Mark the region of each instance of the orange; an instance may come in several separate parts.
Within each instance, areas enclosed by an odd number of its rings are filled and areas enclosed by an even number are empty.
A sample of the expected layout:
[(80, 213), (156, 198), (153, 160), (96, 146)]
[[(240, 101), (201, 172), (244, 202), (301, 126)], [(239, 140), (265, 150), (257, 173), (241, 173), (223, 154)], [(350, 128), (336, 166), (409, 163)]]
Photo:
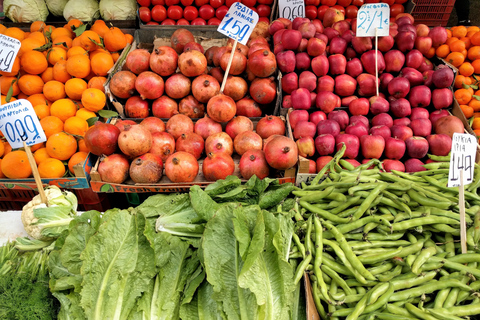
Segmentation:
[(5, 149), (4, 143), (0, 141), (0, 157), (2, 157), (4, 155)]
[(67, 60), (66, 69), (69, 74), (74, 77), (79, 78), (83, 78), (87, 77), (90, 73), (91, 69), (90, 64), (90, 60), (88, 56), (83, 54), (81, 55), (76, 55), (71, 57)]
[(68, 118), (64, 123), (64, 131), (67, 133), (75, 135), (82, 136), (83, 137), (88, 128), (88, 124), (86, 120), (76, 116), (75, 116)]
[(7, 103), (12, 102), (18, 99), (15, 98), (13, 96), (10, 100), (10, 101), (7, 102), (6, 100), (6, 96), (3, 96), (2, 94), (1, 99), (1, 103), (2, 105)]
[(456, 26), (451, 28), (452, 32), (452, 35), (455, 37), (462, 38), (460, 37), (465, 37), (467, 33), (467, 28), (464, 26)]
[(81, 119), (87, 120), (89, 119), (97, 116), (95, 113), (95, 112), (90, 111), (84, 108), (79, 108), (76, 113), (76, 117), (83, 118)]
[(0, 71), (0, 75), (12, 76), (16, 76), (18, 73), (20, 69), (20, 58), (18, 57), (16, 57), (13, 63), (12, 70), (11, 72), (6, 72)]
[(11, 27), (6, 30), (5, 29), (4, 35), (14, 38), (20, 41), (23, 41), (25, 37), (25, 32), (19, 28), (17, 27)]
[(72, 46), (67, 52), (67, 57), (69, 58), (74, 55), (81, 54), (85, 54), (87, 53), (82, 47), (78, 46)]
[(76, 47), (77, 46), (81, 47), (81, 41), (80, 37), (77, 37), (73, 39), (72, 42), (72, 47)]
[(56, 42), (56, 39), (61, 36), (66, 36), (72, 38), (73, 38), (74, 34), (71, 30), (63, 27), (59, 27), (59, 28), (54, 29), (51, 34), (51, 36), (52, 42)]
[(80, 100), (83, 92), (87, 87), (87, 81), (86, 83), (83, 79), (77, 78), (73, 78), (68, 80), (65, 84), (65, 91), (68, 97), (73, 100)]
[(471, 63), (471, 64), (474, 69), (474, 73), (476, 74), (480, 74), (480, 58), (475, 60)]
[(21, 56), (20, 61), (21, 66), (27, 73), (34, 74), (40, 74), (48, 68), (48, 62), (45, 56), (40, 52), (34, 50), (26, 52)]
[(53, 158), (47, 158), (40, 162), (38, 166), (38, 171), (41, 178), (58, 178), (63, 177), (66, 171), (64, 164), (60, 160)]
[(27, 155), (25, 151), (17, 150), (18, 151), (13, 151), (5, 155), (2, 160), (1, 165), (1, 170), (6, 177), (12, 179), (22, 179), (27, 178), (31, 176), (32, 172), (28, 159)]
[(477, 46), (479, 46), (480, 44), (480, 31), (478, 31), (470, 37), (471, 39), (471, 41), (472, 45)]
[(11, 146), (7, 141), (4, 141), (4, 151), (5, 149), (3, 156), (4, 156), (11, 152), (12, 151), (12, 147)]
[[(6, 177), (0, 169), (0, 179), (2, 179), (6, 178)], [(1, 167), (1, 163), (2, 159), (0, 159), (0, 165)]]
[(454, 82), (454, 87), (457, 88), (462, 88), (463, 86), (463, 84), (470, 85), (471, 83), (471, 79), (460, 74), (457, 74), (457, 75)]
[(104, 20), (96, 20), (94, 24), (91, 26), (90, 30), (96, 33), (101, 37), (104, 38), (105, 34), (109, 31), (109, 29)]
[(119, 51), (123, 49), (127, 44), (127, 39), (126, 39), (124, 34), (120, 29), (116, 27), (113, 27), (109, 29), (109, 30), (104, 36), (104, 44), (106, 49), (112, 52)]
[(54, 47), (59, 47), (64, 49), (67, 50), (72, 47), (72, 43), (73, 41), (70, 37), (66, 36), (60, 36), (56, 38), (52, 45)]
[(462, 63), (458, 69), (458, 70), (460, 74), (465, 76), (467, 77), (471, 76), (474, 72), (474, 68), (470, 62), (464, 62), (463, 65)]
[(55, 65), (58, 61), (63, 60), (67, 60), (67, 51), (64, 49), (60, 47), (54, 47), (49, 50), (48, 51), (47, 55), (48, 59), (48, 61), (51, 65)]
[(59, 60), (53, 67), (53, 76), (54, 80), (64, 83), (70, 79), (73, 77), (68, 73), (67, 68), (67, 61), (63, 60)]
[(117, 62), (118, 58), (119, 60), (120, 54), (119, 52), (114, 52), (112, 53), (111, 54), (114, 61), (115, 62)]
[(41, 45), (45, 45), (47, 40), (42, 32), (36, 31), (37, 32), (33, 32), (28, 35), (27, 39), (34, 39), (41, 43), (43, 44)]
[(6, 27), (2, 24), (0, 24), (0, 34), (4, 34), (5, 30), (6, 32), (7, 27)]
[(80, 26), (83, 25), (83, 22), (77, 19), (73, 19), (69, 20), (66, 26), (67, 27), (68, 27), (73, 31)]
[(77, 148), (77, 142), (75, 138), (71, 135), (67, 134), (63, 132), (59, 132), (52, 135), (48, 138), (46, 144), (47, 152), (50, 157), (55, 158), (61, 160), (67, 160), (76, 152)]
[(19, 99), (27, 99), (28, 97), (27, 95), (22, 92), (20, 92), (17, 96), (16, 98)]
[(12, 95), (16, 96), (20, 93), (20, 89), (17, 82), (17, 78), (15, 77), (1, 76), (0, 79), (0, 90), (2, 95), (7, 95), (11, 87), (13, 88)]
[(474, 109), (468, 105), (460, 105), (460, 107), (462, 111), (467, 119), (473, 117)]
[(103, 77), (92, 77), (88, 82), (88, 88), (95, 88), (101, 90), (102, 92), (106, 92), (105, 91), (104, 85), (107, 80), (107, 78)]
[(64, 123), (58, 117), (50, 115), (45, 117), (40, 120), (40, 123), (44, 131), (47, 138), (47, 139), (52, 135), (59, 132), (63, 131), (64, 125)]
[(469, 37), (463, 37), (459, 39), (459, 40), (464, 42), (465, 44), (465, 48), (468, 50), (471, 46), (471, 41)]
[(42, 31), (46, 25), (44, 21), (34, 21), (30, 26), (30, 32)]
[(480, 112), (480, 100), (478, 100), (474, 97), (473, 97), (468, 104), (469, 106), (473, 108), (474, 112)]
[(108, 53), (106, 53), (102, 52), (97, 54), (91, 58), (91, 68), (93, 72), (96, 76), (105, 76), (107, 75), (109, 70), (113, 67), (114, 63), (112, 56)]
[(20, 57), (26, 52), (30, 51), (37, 48), (40, 48), (44, 43), (41, 42), (34, 38), (26, 38), (21, 42), (21, 46), (18, 52), (17, 56)]
[(39, 119), (42, 119), (48, 116), (50, 116), (50, 107), (47, 105), (37, 105), (33, 107), (36, 114)]
[(480, 31), (480, 27), (476, 26), (468, 26), (467, 28), (467, 32), (473, 31), (476, 32)]
[(458, 67), (464, 62), (465, 58), (462, 53), (458, 52), (452, 52), (446, 56), (446, 61), (452, 64), (453, 66)]
[(41, 77), (37, 75), (25, 74), (19, 78), (18, 83), (20, 89), (24, 94), (29, 95), (37, 94), (38, 93), (42, 93), (43, 89), (44, 83)]
[(82, 104), (87, 110), (95, 112), (102, 110), (106, 103), (106, 97), (104, 93), (100, 90), (95, 88), (90, 88), (88, 89), (87, 89), (83, 92), (81, 100)]
[(440, 45), (436, 50), (436, 55), (441, 58), (445, 58), (450, 52), (450, 47), (446, 44), (442, 44), (444, 45)]
[(89, 53), (89, 59), (92, 60), (92, 59), (96, 54), (103, 53), (109, 53), (108, 50), (107, 50), (100, 48), (95, 49), (97, 50), (91, 51)]
[(81, 163), (83, 164), (86, 159), (89, 153), (80, 151), (72, 155), (72, 156), (69, 161), (68, 164), (69, 171), (73, 174), (74, 172), (74, 166), (77, 164)]
[(86, 148), (85, 140), (83, 139), (79, 139), (78, 142), (78, 151), (80, 152), (84, 152), (88, 153), (89, 151), (87, 147)]
[(56, 101), (60, 99), (62, 99), (66, 97), (65, 89), (65, 85), (61, 82), (53, 80), (52, 81), (46, 82), (43, 88), (43, 93), (46, 98), (51, 101)]
[(43, 33), (47, 36), (52, 33), (55, 28), (54, 26), (50, 25), (46, 25), (43, 30)]
[(451, 37), (450, 39), (449, 37), (445, 43), (450, 46), (450, 44), (458, 40), (459, 40), (459, 39), (455, 37)]
[(56, 116), (57, 117), (63, 122), (64, 122), (70, 117), (75, 116), (77, 109), (77, 108), (75, 104), (72, 100), (68, 99), (60, 99), (54, 102), (53, 102), (50, 108), (50, 112), (52, 116)]
[(461, 51), (465, 50), (465, 44), (464, 42), (460, 40), (457, 40), (452, 42), (449, 44), (451, 52), (463, 52)]
[(40, 75), (43, 81), (46, 82), (53, 80), (53, 67), (49, 67)]
[(476, 130), (480, 129), (480, 117), (478, 118), (474, 118), (472, 125), (472, 129)]
[(31, 146), (30, 147), (31, 152), (34, 152), (39, 149), (45, 147), (45, 142), (40, 142), (42, 143), (38, 143)]
[(95, 43), (101, 43), (100, 36), (95, 32), (90, 30), (86, 30), (78, 37), (80, 40), (80, 46), (87, 51), (92, 51), (96, 49), (97, 48), (97, 44)]
[(459, 104), (468, 104), (472, 98), (472, 93), (467, 89), (462, 88), (457, 90), (454, 93), (454, 95), (457, 100)]
[(46, 147), (42, 147), (33, 153), (33, 156), (37, 165), (37, 167), (40, 163), (42, 161), (51, 157), (48, 154)]
[(51, 104), (51, 102), (47, 100), (43, 94), (41, 93), (37, 94), (34, 94), (28, 97), (27, 100), (33, 105), (31, 106), (42, 105), (46, 105), (50, 106)]
[(472, 61), (480, 58), (480, 46), (473, 46), (468, 49), (467, 55), (468, 59)]

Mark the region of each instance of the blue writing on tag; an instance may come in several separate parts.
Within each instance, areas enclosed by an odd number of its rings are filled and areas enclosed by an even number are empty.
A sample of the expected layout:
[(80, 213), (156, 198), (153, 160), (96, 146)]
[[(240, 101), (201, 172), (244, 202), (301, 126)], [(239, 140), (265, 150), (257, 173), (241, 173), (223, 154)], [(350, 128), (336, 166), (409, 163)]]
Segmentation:
[(254, 28), (258, 22), (259, 18), (258, 14), (251, 9), (247, 7), (239, 2), (235, 2), (230, 8), (218, 27), (217, 31), (233, 39), (235, 39), (242, 44), (246, 45), (251, 34)]
[(357, 16), (357, 23), (356, 36), (360, 37), (379, 36), (385, 36), (389, 35), (389, 31), (390, 11), (389, 5), (384, 3), (372, 3), (363, 5), (359, 10)]
[(21, 45), (21, 43), (19, 40), (0, 34), (0, 71), (7, 72), (11, 72), (13, 67), (13, 63), (15, 58), (16, 57)]

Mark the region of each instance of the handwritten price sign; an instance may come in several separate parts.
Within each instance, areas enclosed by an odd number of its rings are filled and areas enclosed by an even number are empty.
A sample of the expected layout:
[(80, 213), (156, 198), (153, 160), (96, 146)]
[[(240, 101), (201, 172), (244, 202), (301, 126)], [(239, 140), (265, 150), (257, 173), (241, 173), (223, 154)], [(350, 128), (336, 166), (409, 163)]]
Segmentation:
[(385, 36), (389, 35), (389, 31), (390, 9), (388, 4), (382, 3), (372, 3), (368, 4), (364, 4), (359, 10), (357, 16), (357, 22), (356, 37), (364, 37), (375, 36), (375, 31), (377, 28), (377, 36)]
[(19, 40), (0, 34), (0, 71), (7, 72), (11, 72), (13, 67), (13, 63), (16, 56), (21, 46), (21, 42)]
[(279, 3), (279, 17), (288, 19), (292, 21), (296, 18), (299, 17), (305, 17), (305, 5), (304, 0), (280, 0)]
[(473, 180), (474, 176), (474, 168), (477, 144), (474, 136), (469, 134), (454, 133), (452, 139), (452, 146), (450, 160), (450, 167), (447, 187), (453, 187), (460, 186), (460, 171), (463, 170), (463, 184), (466, 185), (470, 184)]
[(237, 39), (241, 44), (246, 45), (251, 34), (259, 19), (259, 15), (251, 9), (247, 7), (239, 2), (235, 2), (230, 8), (218, 27), (217, 31), (233, 39)]
[(20, 99), (0, 106), (0, 129), (13, 149), (23, 147), (23, 141), (29, 146), (46, 141), (46, 137), (44, 132), (35, 113), (32, 105), (28, 100)]

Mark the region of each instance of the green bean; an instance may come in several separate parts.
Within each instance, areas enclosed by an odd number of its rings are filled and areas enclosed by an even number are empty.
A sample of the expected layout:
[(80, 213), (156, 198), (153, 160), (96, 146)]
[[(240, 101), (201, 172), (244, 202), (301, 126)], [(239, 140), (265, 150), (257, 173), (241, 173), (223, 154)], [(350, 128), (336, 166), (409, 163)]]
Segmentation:
[(355, 213), (358, 207), (357, 205), (337, 214), (337, 216), (341, 218), (345, 218), (347, 217), (351, 220), (352, 215)]
[(353, 291), (351, 289), (343, 279), (333, 270), (325, 265), (322, 265), (321, 268), (323, 271), (324, 272), (329, 276), (344, 290), (346, 295), (352, 295), (353, 293)]
[(382, 313), (378, 313), (377, 315), (376, 313), (376, 318), (380, 319), (381, 320), (415, 320), (418, 318), (414, 318), (410, 316), (401, 316), (393, 314)]
[(394, 270), (391, 271), (391, 272), (380, 274), (377, 275), (378, 280), (384, 282), (388, 282), (394, 278), (395, 277), (401, 274), (402, 270), (402, 266), (401, 265), (397, 265)]
[(415, 176), (419, 176), (432, 175), (441, 174), (442, 176), (449, 173), (449, 169), (438, 169), (436, 170), (431, 170), (421, 171), (413, 173), (411, 174)]
[(474, 228), (473, 226), (469, 228), (468, 228), (466, 232), (466, 239), (467, 247), (469, 248), (473, 248), (473, 250), (476, 246), (474, 240)]
[[(446, 187), (439, 183), (434, 179), (430, 177), (424, 177), (424, 179), (439, 189), (446, 192), (451, 192), (455, 194), (456, 195), (458, 195), (458, 188), (452, 188)], [(468, 191), (464, 191), (465, 199), (480, 201), (480, 197), (479, 196)]]
[(386, 184), (382, 183), (381, 184), (377, 184), (375, 187), (369, 194), (362, 203), (354, 214), (352, 220), (354, 221), (360, 219), (362, 216), (370, 206), (372, 203), (386, 187)]
[(313, 220), (312, 216), (310, 216), (307, 221), (307, 227), (305, 235), (305, 240), (304, 238), (305, 244), (306, 254), (308, 254), (313, 255), (314, 253), (311, 237), (312, 230), (313, 226)]
[(405, 258), (406, 265), (407, 264), (410, 268), (412, 267), (414, 262), (416, 259), (418, 254), (411, 254), (409, 255)]
[(480, 262), (480, 254), (474, 253), (465, 253), (463, 254), (462, 254), (451, 257), (448, 258), (448, 261), (464, 264), (465, 263), (476, 262)]
[(464, 320), (464, 318), (462, 318), (446, 313), (442, 312), (438, 310), (432, 309), (427, 309), (426, 311), (439, 319), (446, 320)]
[[(392, 280), (392, 284), (394, 285), (395, 289), (395, 290), (399, 290), (406, 289), (418, 286), (435, 278), (435, 277), (437, 273), (438, 272), (432, 271), (426, 273), (419, 276), (416, 276), (416, 275), (412, 273), (406, 274), (396, 277)], [(405, 277), (410, 276), (410, 279)], [(411, 277), (413, 276), (414, 278)]]
[[(352, 231), (360, 228), (366, 224), (372, 222), (380, 223), (388, 227), (391, 227), (391, 224), (384, 218), (386, 217), (373, 215), (371, 216), (365, 217), (350, 223), (346, 224), (338, 225), (337, 228), (342, 234), (345, 234)], [(332, 232), (328, 231), (324, 233), (324, 238), (329, 238), (333, 237), (333, 236)]]
[(312, 258), (312, 255), (309, 253), (311, 252), (307, 252), (305, 259), (298, 265), (295, 275), (294, 279), (294, 283), (296, 284), (299, 282), (303, 275), (305, 270), (310, 263)]
[(449, 162), (432, 162), (430, 163), (424, 164), (423, 167), (424, 167), (428, 170), (432, 170), (443, 169), (449, 168)]
[[(450, 261), (449, 259), (451, 259), (457, 257), (457, 256), (446, 259), (439, 258), (435, 256), (431, 256), (433, 257), (430, 257), (429, 261), (432, 262), (442, 263), (444, 267), (460, 271), (463, 271), (471, 274), (478, 278), (480, 278), (480, 271), (479, 269), (466, 266), (460, 263)], [(462, 255), (457, 255), (460, 256)]]
[(366, 303), (368, 300), (373, 289), (371, 289), (356, 305), (354, 308), (355, 309), (351, 311), (346, 318), (346, 320), (353, 320), (358, 319), (358, 317), (362, 314), (365, 309), (366, 305)]
[[(474, 232), (473, 237), (474, 243), (477, 245), (479, 243), (480, 239), (480, 210), (475, 214), (474, 219)], [(479, 171), (480, 173), (480, 170), (478, 170)]]
[(401, 177), (407, 180), (414, 182), (422, 182), (422, 178), (412, 175), (408, 173), (400, 172), (402, 171), (392, 170), (391, 172), (396, 175)]
[(408, 311), (413, 315), (418, 318), (426, 320), (438, 320), (437, 318), (419, 309), (412, 304), (410, 303), (406, 303), (405, 306)]
[(364, 293), (360, 294), (345, 295), (343, 292), (342, 294), (332, 295), (332, 299), (333, 298), (337, 301), (342, 301), (340, 302), (347, 303), (358, 302), (364, 295)]
[(392, 296), (389, 301), (398, 301), (407, 299), (411, 297), (415, 297), (419, 296), (423, 294), (427, 294), (443, 289), (451, 287), (460, 288), (463, 290), (471, 291), (469, 287), (460, 281), (452, 279), (448, 281), (441, 281), (433, 280), (426, 284), (413, 288), (396, 292)]
[(342, 202), (346, 202), (347, 201), (347, 197), (342, 193), (340, 193), (347, 190), (340, 189), (336, 189), (336, 190), (325, 197), (325, 199), (328, 199), (334, 201)]
[[(392, 250), (392, 248), (373, 248), (369, 249), (351, 250), (358, 256), (369, 256), (383, 253), (388, 252)], [(370, 263), (373, 264), (375, 263)]]
[(293, 239), (296, 245), (296, 246), (299, 250), (302, 255), (303, 258), (305, 258), (305, 247), (301, 241), (300, 240), (297, 234), (293, 233), (292, 236)]
[(434, 224), (430, 226), (433, 228), (438, 231), (436, 232), (450, 233), (455, 236), (459, 236), (460, 234), (460, 230), (458, 229), (453, 228), (450, 226), (446, 224)]
[[(377, 301), (367, 306), (364, 311), (366, 313), (370, 313), (375, 311), (379, 309), (385, 305), (387, 303), (394, 292), (394, 288), (392, 284), (391, 283), (387, 285), (387, 290), (379, 297)], [(371, 294), (373, 295), (375, 292)]]
[(424, 244), (427, 239), (428, 238), (421, 238), (415, 243), (410, 246), (406, 247), (399, 253), (398, 257), (405, 257), (411, 254), (417, 253), (418, 252), (422, 249)]
[(322, 262), (323, 260), (323, 265), (327, 266), (332, 269), (336, 271), (338, 273), (340, 273), (344, 275), (353, 276), (353, 274), (348, 268), (343, 265), (341, 265), (325, 255), (327, 254), (324, 251)]
[(455, 304), (457, 300), (460, 289), (458, 288), (452, 288), (449, 293), (444, 303), (443, 307), (446, 308), (453, 307)]
[(440, 290), (436, 295), (434, 304), (434, 308), (442, 308), (444, 304), (444, 303), (448, 296), (451, 289), (452, 288), (447, 288)]
[(453, 257), (455, 254), (454, 240), (452, 234), (448, 233), (446, 233), (445, 236), (445, 250), (447, 253), (447, 257)]
[(480, 314), (480, 303), (475, 303), (477, 304), (472, 304), (452, 307), (443, 309), (439, 309), (439, 311), (444, 312), (455, 315), (461, 317), (469, 316), (478, 315)]
[(338, 258), (342, 261), (345, 266), (352, 274), (358, 281), (365, 284), (366, 280), (364, 276), (357, 269), (353, 267), (351, 263), (346, 256), (346, 254), (339, 245), (338, 246), (335, 242), (325, 239), (323, 241), (325, 245), (327, 245), (331, 247), (335, 252)]
[(399, 247), (399, 248), (391, 250), (387, 252), (381, 253), (374, 255), (366, 255), (358, 256), (358, 260), (362, 263), (367, 264), (372, 264), (383, 261), (391, 259), (394, 257), (398, 256), (398, 255), (401, 251), (402, 253), (403, 247)]
[(459, 221), (449, 218), (438, 216), (431, 216), (427, 217), (417, 218), (414, 219), (403, 221), (397, 223), (393, 223), (392, 226), (392, 231), (396, 231), (414, 228), (414, 227), (426, 225), (431, 224), (435, 224), (442, 223), (446, 224), (459, 225)]
[(347, 223), (352, 219), (346, 218), (341, 218), (335, 215), (334, 215), (327, 211), (323, 210), (320, 209), (307, 202), (303, 201), (299, 201), (300, 206), (301, 206), (311, 212), (320, 215), (322, 218), (327, 219), (336, 223), (345, 224), (343, 223)]
[(411, 271), (416, 274), (418, 274), (421, 272), (421, 268), (424, 263), (428, 260), (430, 256), (434, 255), (437, 251), (436, 247), (429, 247), (424, 249), (419, 253), (412, 266)]
[(313, 282), (312, 285), (312, 294), (315, 306), (322, 319), (326, 319), (327, 317), (327, 315), (323, 306), (320, 299), (321, 293), (320, 293), (316, 282)]
[(291, 259), (305, 258), (303, 257), (305, 256), (302, 256), (301, 252), (293, 252), (295, 253), (290, 253), (288, 258)]
[(337, 206), (336, 206), (332, 209), (329, 211), (333, 214), (337, 214), (344, 211), (346, 209), (353, 205), (356, 205), (357, 203), (361, 198), (362, 197), (359, 196), (355, 197), (351, 197), (345, 202)]
[(394, 224), (395, 223), (409, 219), (422, 217), (429, 216), (429, 213), (422, 212), (418, 211), (414, 211), (409, 213), (405, 212), (402, 212), (396, 215), (394, 220)]
[(302, 197), (298, 200), (309, 202), (319, 202), (335, 190), (335, 186), (330, 186), (321, 191), (292, 191), (293, 194), (298, 197)]
[(448, 209), (453, 203), (449, 201), (441, 201), (424, 197), (422, 197), (419, 193), (415, 191), (411, 189), (407, 191), (408, 195), (410, 196), (412, 200), (417, 202), (423, 206), (436, 207), (442, 209)]
[(352, 278), (345, 280), (347, 284), (351, 287), (357, 287), (357, 292), (358, 290), (360, 294), (360, 290), (361, 290), (365, 291), (365, 287), (370, 287), (374, 286), (378, 284), (378, 282), (376, 281), (367, 280), (366, 283), (361, 283), (356, 280), (357, 279), (350, 279)]
[(411, 316), (411, 315), (406, 309), (399, 307), (394, 304), (389, 303), (387, 304), (386, 305), (386, 310), (390, 313), (394, 314), (398, 316)]
[[(449, 210), (445, 210), (436, 208), (427, 208), (432, 210), (430, 211), (431, 215), (442, 216), (447, 217), (460, 221), (460, 214), (458, 214), (454, 212)], [(472, 219), (467, 215), (466, 216), (466, 222), (468, 223), (472, 223)]]
[(313, 220), (315, 231), (315, 253), (316, 251), (315, 258), (313, 267), (314, 273), (317, 277), (317, 281), (320, 288), (320, 291), (329, 304), (331, 303), (330, 298), (328, 293), (328, 289), (323, 278), (323, 274), (320, 268), (322, 261), (323, 244), (322, 239), (322, 235), (323, 229), (319, 219), (315, 216)]
[(363, 233), (368, 235), (370, 232), (371, 231), (375, 229), (378, 225), (379, 224), (375, 223), (371, 222), (373, 223), (368, 223), (364, 226), (363, 231)]
[[(374, 274), (372, 275), (377, 275), (385, 273), (393, 268), (394, 264), (389, 262), (387, 263), (385, 263), (379, 266), (373, 267), (369, 269), (370, 273)], [(378, 279), (378, 276), (377, 277)]]
[(349, 242), (348, 243), (350, 247), (354, 250), (363, 249), (376, 248), (383, 247), (381, 248), (388, 247), (394, 247), (410, 245), (411, 244), (409, 241), (403, 240), (399, 240), (395, 241), (373, 241), (365, 242), (367, 241), (357, 242), (353, 241)]

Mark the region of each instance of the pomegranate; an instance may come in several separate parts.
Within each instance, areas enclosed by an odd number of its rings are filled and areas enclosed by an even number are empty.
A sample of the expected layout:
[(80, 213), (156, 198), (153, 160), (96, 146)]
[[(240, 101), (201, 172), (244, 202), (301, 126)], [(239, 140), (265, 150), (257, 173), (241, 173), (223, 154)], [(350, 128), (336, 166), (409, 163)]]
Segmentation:
[[(229, 72), (229, 74), (234, 75), (239, 75), (243, 73), (245, 71), (247, 63), (247, 57), (237, 50), (234, 53), (233, 59), (231, 65)], [(228, 63), (230, 59), (231, 52), (228, 48), (225, 53), (221, 56), (220, 63), (221, 68), (225, 71), (228, 65)]]
[(282, 136), (280, 135), (273, 135), (269, 137), (268, 138), (263, 140), (263, 146), (262, 150), (265, 151), (265, 148), (268, 143), (276, 137)]
[(202, 74), (206, 71), (207, 67), (207, 61), (204, 55), (198, 51), (194, 50), (192, 51), (184, 52), (179, 56), (178, 61), (178, 65), (181, 73), (188, 77), (196, 77)]
[(184, 28), (180, 28), (175, 31), (172, 35), (170, 41), (171, 39), (171, 47), (179, 54), (183, 52), (184, 48), (185, 45), (190, 42), (194, 42), (196, 40), (195, 39), (192, 33), (188, 30)]
[(254, 175), (261, 179), (263, 179), (268, 176), (270, 172), (268, 164), (265, 158), (265, 153), (261, 150), (247, 150), (242, 156), (239, 163), (239, 169), (241, 176), (245, 179), (250, 179)]
[(134, 158), (146, 153), (151, 149), (152, 143), (152, 136), (148, 129), (143, 126), (137, 125), (131, 125), (133, 126), (126, 127), (124, 131), (119, 134), (118, 139), (118, 145), (121, 151), (128, 157)]
[(222, 179), (224, 179), (228, 176), (233, 174), (235, 169), (235, 164), (231, 156), (227, 154), (221, 153), (208, 153), (206, 157), (203, 162), (202, 167), (203, 174), (206, 180), (211, 181), (216, 181)]
[(209, 70), (209, 74), (214, 77), (217, 81), (218, 83), (222, 83), (224, 76), (224, 71), (219, 67), (214, 67)]
[(199, 118), (204, 117), (205, 113), (205, 108), (204, 104), (199, 103), (199, 102), (194, 96), (190, 95), (180, 101), (179, 106), (179, 113), (187, 116), (190, 118)]
[(85, 134), (84, 138), (87, 149), (92, 153), (98, 156), (104, 154), (108, 156), (112, 154), (116, 151), (117, 147), (117, 141), (120, 134), (119, 128), (112, 124), (105, 123), (97, 121), (93, 127), (89, 128)]
[(211, 98), (219, 93), (220, 87), (219, 82), (212, 76), (207, 74), (203, 74), (195, 78), (192, 83), (192, 91), (193, 95), (199, 102), (203, 103), (207, 103)]
[(174, 183), (187, 182), (192, 182), (196, 177), (198, 175), (199, 167), (198, 163), (194, 156), (187, 152), (181, 151), (176, 152), (168, 157), (165, 163), (165, 173), (170, 180)]
[(274, 54), (269, 50), (260, 50), (251, 55), (248, 60), (248, 64), (251, 71), (255, 76), (263, 78), (271, 76), (276, 71), (277, 67), (276, 59)]
[(176, 73), (168, 78), (165, 82), (165, 92), (170, 98), (175, 99), (179, 99), (183, 98), (189, 94), (191, 89), (191, 80), (182, 74), (180, 73)]
[(135, 92), (135, 86), (136, 76), (133, 72), (129, 71), (119, 71), (113, 75), (110, 81), (109, 86), (110, 90), (115, 96), (119, 98), (126, 99), (132, 96)]
[(193, 132), (194, 126), (193, 122), (188, 116), (181, 114), (176, 114), (171, 117), (167, 122), (166, 127), (166, 131), (171, 134), (174, 138), (176, 141), (181, 134)]
[(234, 100), (230, 97), (223, 94), (218, 94), (210, 99), (207, 104), (207, 113), (209, 117), (215, 121), (220, 122), (227, 122), (235, 116), (236, 112), (236, 105)]
[(139, 96), (133, 96), (129, 98), (128, 98), (125, 104), (124, 111), (127, 117), (130, 118), (145, 118), (149, 116), (149, 108), (148, 101), (144, 100)]
[(256, 133), (252, 131), (245, 131), (240, 133), (235, 137), (234, 142), (234, 147), (236, 154), (243, 155), (246, 151), (251, 150), (262, 150), (263, 143), (263, 139)]
[(153, 116), (160, 118), (171, 118), (173, 115), (178, 114), (178, 106), (176, 101), (164, 95), (154, 101), (152, 105), (152, 112)]
[(246, 81), (241, 77), (232, 76), (228, 75), (224, 90), (224, 94), (231, 97), (234, 101), (237, 101), (243, 98), (244, 98), (248, 91), (248, 85)]
[(127, 158), (122, 154), (111, 154), (101, 160), (97, 170), (103, 182), (120, 184), (124, 182), (128, 177), (129, 170), (130, 164)]
[[(270, 50), (270, 48), (268, 44), (261, 43), (257, 43), (251, 46), (250, 46), (249, 50), (247, 54), (247, 57), (250, 58), (253, 54), (257, 52), (257, 51)], [(247, 63), (248, 65), (248, 62)]]
[(233, 152), (233, 142), (229, 135), (224, 132), (220, 132), (210, 135), (205, 141), (205, 151), (208, 155), (208, 153), (218, 153), (222, 152), (232, 156)]
[(184, 52), (192, 50), (196, 50), (202, 53), (202, 54), (204, 53), (204, 49), (202, 45), (196, 42), (190, 42), (186, 44), (185, 45), (183, 51)]
[(222, 128), (221, 124), (211, 119), (207, 116), (205, 116), (205, 117), (198, 120), (196, 122), (194, 126), (194, 132), (200, 135), (204, 140), (208, 138), (208, 136), (209, 136), (216, 133), (222, 132)]
[(237, 116), (231, 120), (226, 124), (225, 131), (233, 140), (240, 133), (246, 131), (252, 131), (254, 130), (254, 126), (252, 121), (247, 117), (243, 116)]
[(204, 54), (207, 60), (207, 65), (212, 66), (214, 65), (213, 61), (213, 57), (215, 53), (215, 51), (220, 47), (216, 46), (212, 46), (206, 50)]
[(135, 183), (157, 183), (161, 179), (163, 172), (163, 162), (161, 158), (157, 155), (150, 153), (146, 153), (132, 160), (129, 171), (130, 177)]
[(255, 101), (249, 97), (245, 97), (236, 102), (236, 110), (237, 108), (236, 114), (237, 116), (256, 117), (261, 117), (262, 115), (262, 110), (256, 101)]
[(149, 66), (150, 54), (147, 50), (143, 49), (136, 49), (132, 51), (127, 55), (126, 62), (125, 62), (127, 69), (137, 75), (145, 71), (149, 71)]
[(149, 71), (145, 71), (138, 75), (135, 83), (135, 87), (142, 99), (156, 99), (163, 95), (164, 89), (164, 82), (161, 76), (153, 72)]
[(128, 125), (136, 125), (137, 123), (135, 121), (131, 120), (117, 120), (117, 123), (116, 121), (115, 126), (121, 131), (119, 132), (123, 132), (127, 126)]
[(175, 152), (175, 140), (172, 135), (166, 132), (157, 132), (152, 134), (152, 148), (147, 152), (157, 155), (161, 157), (162, 161), (166, 161), (169, 156)]
[(149, 130), (151, 134), (155, 133), (156, 132), (164, 132), (165, 130), (165, 126), (164, 122), (160, 119), (156, 117), (148, 117), (141, 121), (139, 125), (143, 126)]
[(297, 163), (298, 157), (298, 152), (296, 143), (291, 139), (287, 137), (283, 136), (279, 136), (272, 139), (265, 147), (265, 157), (268, 164), (273, 168), (279, 170), (285, 170), (292, 167)]
[(162, 46), (155, 49), (151, 54), (149, 63), (150, 65), (150, 69), (161, 76), (167, 76), (172, 75), (176, 71), (179, 59), (177, 52), (170, 47), (166, 46)]
[[(237, 42), (236, 50), (240, 52), (241, 53), (246, 56), (248, 53), (249, 46), (241, 44), (240, 42)], [(230, 48), (232, 48), (235, 41), (234, 39), (230, 38), (228, 38), (226, 46)]]
[(199, 134), (191, 132), (193, 133), (182, 134), (176, 141), (175, 148), (178, 151), (183, 151), (193, 154), (197, 160), (201, 157), (204, 149), (204, 140)]
[(213, 62), (215, 67), (220, 67), (220, 61), (222, 57), (227, 50), (230, 50), (230, 48), (228, 48), (225, 46), (218, 48), (214, 53), (213, 58)]
[(276, 92), (277, 88), (273, 76), (268, 78), (257, 78), (253, 80), (250, 86), (249, 91), (250, 94), (255, 101), (261, 104), (267, 104), (273, 102), (276, 97)]
[(285, 135), (285, 126), (284, 122), (281, 118), (272, 115), (268, 115), (263, 118), (259, 120), (256, 127), (256, 131), (263, 139), (267, 139), (269, 136), (276, 135)]

